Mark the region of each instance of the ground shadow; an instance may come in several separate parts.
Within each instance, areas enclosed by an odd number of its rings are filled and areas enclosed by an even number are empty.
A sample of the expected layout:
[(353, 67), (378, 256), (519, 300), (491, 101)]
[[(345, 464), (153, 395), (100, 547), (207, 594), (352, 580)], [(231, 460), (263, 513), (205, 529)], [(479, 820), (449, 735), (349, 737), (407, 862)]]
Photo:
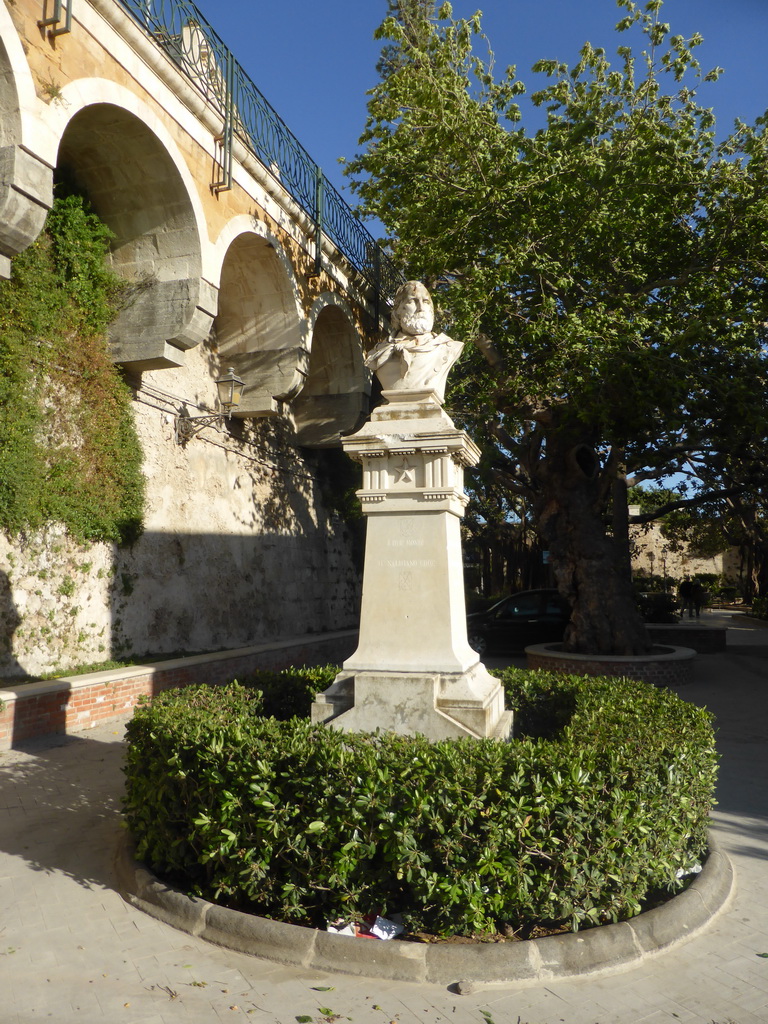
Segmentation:
[(21, 622), (22, 618), (15, 604), (12, 587), (9, 577), (4, 571), (0, 570), (0, 664), (2, 668), (4, 677), (9, 677), (22, 679), (27, 677), (27, 673), (14, 655), (13, 641), (15, 633)]
[(240, 535), (147, 532), (131, 549), (119, 549), (115, 555), (115, 573), (110, 603), (112, 657), (178, 656), (235, 649), (295, 637), (353, 628), (358, 624), (360, 584), (352, 562), (350, 541), (339, 526), (321, 532), (314, 524), (289, 535), (276, 529), (258, 534), (249, 530)]
[(60, 872), (86, 888), (114, 888), (111, 861), (121, 821), (120, 809), (123, 786), (122, 768), (124, 752), (124, 724), (100, 727), (100, 733), (107, 734), (112, 742), (81, 736), (55, 736), (28, 742), (18, 749), (0, 753), (0, 862), (6, 857), (20, 857), (35, 871), (47, 874)]
[(768, 647), (760, 645), (732, 646), (724, 653), (698, 657), (695, 666), (693, 683), (676, 691), (681, 698), (707, 708), (714, 716), (717, 746), (721, 759), (717, 790), (717, 805), (713, 816), (715, 828), (726, 833), (728, 849), (735, 854), (753, 858), (768, 859), (768, 804), (765, 796), (768, 773)]

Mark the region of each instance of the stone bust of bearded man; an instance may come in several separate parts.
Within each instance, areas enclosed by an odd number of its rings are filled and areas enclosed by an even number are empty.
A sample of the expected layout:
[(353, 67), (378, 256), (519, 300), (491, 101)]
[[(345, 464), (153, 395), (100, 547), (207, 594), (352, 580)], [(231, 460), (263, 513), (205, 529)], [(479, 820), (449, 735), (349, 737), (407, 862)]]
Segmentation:
[(375, 372), (384, 390), (411, 391), (434, 391), (442, 405), (448, 373), (460, 354), (464, 343), (455, 341), (444, 334), (435, 334), (432, 329), (434, 322), (434, 309), (430, 294), (422, 282), (410, 281), (400, 287), (395, 295), (391, 320), (391, 332), (387, 340), (376, 345), (366, 359), (366, 366)]

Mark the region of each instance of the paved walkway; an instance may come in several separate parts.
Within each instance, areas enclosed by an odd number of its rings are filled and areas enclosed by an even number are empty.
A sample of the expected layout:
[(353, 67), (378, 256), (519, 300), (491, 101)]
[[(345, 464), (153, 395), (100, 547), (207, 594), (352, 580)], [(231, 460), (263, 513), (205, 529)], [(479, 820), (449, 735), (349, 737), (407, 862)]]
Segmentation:
[(84, 736), (63, 738), (0, 755), (0, 1024), (26, 1024), (47, 1020), (63, 1024), (166, 1024), (256, 1021), (265, 1024), (294, 1024), (297, 1020), (417, 1024), (768, 1024), (768, 956), (768, 897), (768, 632), (756, 622), (708, 612), (703, 621), (728, 621), (728, 653), (698, 657), (695, 682), (682, 691), (685, 698), (716, 712), (723, 761), (714, 826), (735, 867), (738, 888), (730, 905), (700, 937), (623, 973), (530, 987), (488, 986), (464, 996), (438, 986), (382, 982), (280, 967), (203, 943), (129, 908), (113, 889), (112, 855), (120, 819), (122, 726), (102, 726)]

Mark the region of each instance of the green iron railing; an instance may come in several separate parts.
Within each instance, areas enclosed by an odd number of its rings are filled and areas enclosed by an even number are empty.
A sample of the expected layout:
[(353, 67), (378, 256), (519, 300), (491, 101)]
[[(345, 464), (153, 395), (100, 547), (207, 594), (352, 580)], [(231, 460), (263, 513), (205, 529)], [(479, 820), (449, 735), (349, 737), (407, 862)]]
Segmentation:
[(235, 136), (254, 153), (312, 220), (315, 226), (316, 270), (320, 268), (322, 236), (326, 235), (375, 288), (377, 295), (391, 297), (404, 279), (335, 188), (264, 97), (196, 6), (188, 0), (116, 0), (171, 58), (222, 117), (222, 132), (218, 139), (220, 148), (217, 178), (211, 183), (215, 192), (230, 188), (232, 183), (232, 143)]

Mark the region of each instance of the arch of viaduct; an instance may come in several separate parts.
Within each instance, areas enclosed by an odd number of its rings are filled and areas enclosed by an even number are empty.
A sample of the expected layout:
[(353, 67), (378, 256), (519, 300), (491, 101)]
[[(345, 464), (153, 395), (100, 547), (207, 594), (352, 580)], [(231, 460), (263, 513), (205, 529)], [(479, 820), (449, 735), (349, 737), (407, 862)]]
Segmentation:
[(353, 265), (281, 182), (280, 166), (267, 166), (238, 127), (238, 112), (221, 103), (223, 72), (195, 22), (188, 20), (177, 36), (196, 60), (180, 60), (161, 33), (139, 23), (130, 8), (147, 0), (0, 0), (0, 276), (9, 276), (10, 258), (31, 244), (42, 229), (57, 180), (69, 182), (87, 195), (95, 211), (114, 233), (112, 264), (129, 285), (127, 302), (111, 328), (110, 343), (114, 360), (134, 373), (181, 367), (190, 350), (212, 339), (211, 394), (216, 370), (232, 366), (247, 382), (240, 417), (290, 416), (300, 444), (319, 447), (335, 444), (341, 434), (353, 429), (367, 409), (370, 381), (362, 354), (379, 330), (378, 292), (362, 270)]

